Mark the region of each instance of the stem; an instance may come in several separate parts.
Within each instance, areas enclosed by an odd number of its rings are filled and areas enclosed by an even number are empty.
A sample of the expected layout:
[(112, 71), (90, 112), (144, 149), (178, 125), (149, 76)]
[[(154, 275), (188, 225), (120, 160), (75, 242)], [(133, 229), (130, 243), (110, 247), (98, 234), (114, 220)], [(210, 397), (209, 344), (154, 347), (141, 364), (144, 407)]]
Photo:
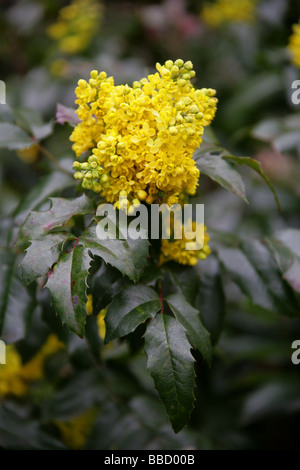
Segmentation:
[(69, 176), (73, 176), (73, 174), (67, 170), (62, 167), (51, 153), (44, 147), (39, 143), (39, 145), (38, 143), (39, 149), (43, 155), (51, 161), (60, 171)]
[(159, 298), (161, 305), (161, 314), (165, 313), (164, 312), (164, 305), (163, 303), (164, 299), (162, 297), (162, 289), (160, 284), (159, 286)]

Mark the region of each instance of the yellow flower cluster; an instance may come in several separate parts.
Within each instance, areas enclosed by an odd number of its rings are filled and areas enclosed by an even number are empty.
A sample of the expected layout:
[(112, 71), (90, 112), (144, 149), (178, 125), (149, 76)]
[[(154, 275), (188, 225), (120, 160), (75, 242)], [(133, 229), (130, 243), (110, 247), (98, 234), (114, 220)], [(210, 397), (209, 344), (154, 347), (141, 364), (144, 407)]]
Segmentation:
[(238, 22), (250, 23), (254, 21), (255, 17), (255, 11), (257, 0), (217, 0), (213, 3), (206, 3), (203, 8), (201, 15), (202, 19), (209, 25), (213, 27), (217, 27), (225, 23)]
[(296, 24), (294, 24), (292, 28), (293, 32), (289, 39), (288, 50), (290, 51), (292, 58), (292, 60), (295, 66), (300, 67), (300, 21)]
[(126, 198), (128, 206), (145, 201), (149, 204), (166, 202), (171, 205), (177, 202), (184, 195), (194, 195), (198, 182), (199, 172), (192, 157), (194, 152), (201, 144), (204, 127), (210, 124), (215, 115), (217, 100), (214, 89), (195, 89), (190, 81), (195, 75), (192, 63), (179, 59), (174, 62), (168, 59), (164, 65), (156, 64), (157, 72), (133, 83), (132, 87), (125, 85), (115, 86), (113, 77), (107, 77), (105, 72), (91, 71), (89, 82), (80, 79), (76, 91), (78, 108), (77, 113), (81, 121), (74, 129), (70, 139), (74, 142), (73, 149), (78, 157), (91, 150), (92, 155), (87, 154), (84, 162), (75, 161), (73, 166), (76, 171), (74, 175), (76, 179), (82, 180), (82, 186), (101, 194), (108, 202), (117, 203), (120, 196)]
[(29, 384), (32, 381), (37, 380), (43, 377), (43, 370), (45, 361), (48, 357), (64, 347), (63, 343), (61, 343), (55, 335), (51, 334), (39, 352), (29, 361), (23, 365), (20, 355), (14, 345), (7, 345), (6, 350), (6, 365), (0, 366), (0, 398), (10, 394), (21, 396), (27, 393)]
[(203, 245), (201, 249), (197, 250), (186, 250), (186, 243), (188, 242), (195, 241), (196, 237), (190, 239), (186, 237), (187, 233), (183, 231), (182, 239), (176, 239), (172, 240), (172, 236), (170, 239), (162, 239), (161, 244), (161, 249), (160, 264), (169, 261), (175, 261), (181, 264), (188, 265), (193, 265), (197, 264), (198, 260), (203, 260), (211, 253), (208, 243), (210, 238), (206, 231), (206, 227), (200, 226), (202, 224), (197, 225), (194, 220), (192, 223), (192, 229), (194, 233), (198, 231), (201, 233), (204, 227), (204, 236)]
[(71, 4), (63, 8), (59, 12), (59, 16), (57, 22), (51, 25), (47, 31), (49, 36), (57, 42), (59, 50), (66, 54), (75, 54), (84, 50), (89, 46), (93, 37), (98, 30), (102, 15), (102, 4), (95, 0), (72, 0)]

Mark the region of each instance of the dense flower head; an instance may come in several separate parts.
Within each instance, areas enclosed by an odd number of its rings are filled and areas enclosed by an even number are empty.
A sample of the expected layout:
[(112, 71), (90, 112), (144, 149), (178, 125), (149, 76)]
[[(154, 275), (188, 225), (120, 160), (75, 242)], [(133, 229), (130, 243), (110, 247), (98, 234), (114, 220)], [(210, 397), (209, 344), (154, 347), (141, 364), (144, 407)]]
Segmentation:
[(182, 235), (182, 239), (162, 239), (161, 244), (161, 251), (160, 262), (161, 264), (168, 261), (174, 261), (186, 265), (193, 265), (197, 264), (198, 260), (203, 260), (211, 253), (208, 243), (210, 239), (205, 227), (201, 224), (197, 224), (194, 220), (192, 223), (192, 229), (194, 233), (197, 231), (204, 234), (204, 239), (202, 239), (203, 245), (201, 248), (194, 250), (186, 250), (186, 243), (195, 240), (196, 236), (194, 238), (190, 239), (186, 237), (186, 232), (183, 231)]
[(289, 41), (288, 48), (291, 54), (293, 63), (298, 67), (300, 67), (300, 20), (298, 23), (293, 25), (292, 30), (293, 28), (293, 32), (289, 39)]
[(254, 21), (255, 17), (255, 9), (257, 0), (217, 0), (213, 3), (205, 2), (201, 15), (202, 19), (209, 25), (213, 27), (216, 27), (222, 24), (229, 23), (237, 22), (250, 23)]
[(129, 205), (145, 201), (150, 204), (154, 202), (166, 202), (171, 205), (177, 202), (182, 196), (194, 194), (198, 183), (199, 172), (192, 157), (194, 152), (201, 144), (204, 127), (210, 124), (215, 115), (217, 100), (213, 89), (195, 89), (190, 80), (195, 76), (192, 62), (179, 59), (174, 62), (168, 59), (164, 65), (156, 64), (157, 72), (133, 83), (132, 87), (125, 85), (115, 86), (113, 77), (107, 77), (105, 72), (91, 71), (89, 82), (80, 79), (76, 91), (78, 108), (77, 113), (81, 121), (75, 128), (71, 136), (73, 148), (78, 158), (88, 151), (85, 162), (74, 161), (75, 178), (82, 180), (82, 186), (99, 193), (109, 202), (117, 203), (119, 196), (127, 197)]
[(56, 40), (60, 51), (66, 54), (75, 54), (84, 50), (89, 46), (93, 37), (98, 30), (102, 15), (102, 3), (96, 0), (72, 0), (70, 5), (63, 7), (59, 12), (59, 16), (57, 22), (51, 25), (47, 30), (48, 34), (52, 39)]

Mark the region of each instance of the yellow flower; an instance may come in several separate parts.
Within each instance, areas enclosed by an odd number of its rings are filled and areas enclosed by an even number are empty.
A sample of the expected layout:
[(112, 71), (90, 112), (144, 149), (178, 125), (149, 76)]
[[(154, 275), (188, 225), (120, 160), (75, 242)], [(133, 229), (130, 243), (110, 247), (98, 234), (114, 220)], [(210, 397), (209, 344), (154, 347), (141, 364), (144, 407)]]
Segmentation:
[(169, 59), (164, 65), (156, 64), (157, 72), (133, 83), (132, 87), (125, 85), (115, 86), (113, 77), (107, 77), (105, 72), (92, 71), (89, 81), (79, 80), (76, 94), (77, 114), (81, 121), (74, 130), (70, 138), (77, 158), (89, 150), (92, 154), (82, 163), (74, 161), (75, 178), (81, 180), (83, 188), (90, 189), (101, 194), (109, 203), (118, 201), (121, 191), (126, 192), (128, 203), (144, 201), (150, 204), (164, 202), (172, 203), (177, 202), (179, 194), (194, 195), (198, 182), (199, 172), (193, 159), (193, 153), (201, 144), (204, 127), (209, 125), (214, 117), (216, 110), (215, 90), (205, 88), (198, 90), (193, 87), (191, 80), (195, 75), (192, 62), (179, 59), (174, 62)]
[(67, 421), (55, 421), (55, 423), (60, 430), (63, 442), (69, 447), (74, 450), (83, 448), (91, 431), (94, 422), (96, 417), (95, 409), (89, 409), (80, 415), (73, 418)]
[(24, 148), (16, 152), (19, 158), (25, 162), (25, 163), (30, 164), (34, 163), (38, 160), (39, 154), (39, 144), (35, 143), (29, 147)]
[(59, 15), (57, 22), (49, 26), (47, 32), (49, 36), (57, 42), (58, 48), (60, 51), (66, 54), (75, 54), (85, 50), (90, 44), (93, 37), (98, 31), (103, 9), (101, 2), (94, 0), (72, 0), (71, 4), (61, 9)]
[(10, 394), (20, 396), (27, 393), (30, 382), (42, 378), (45, 360), (51, 355), (65, 346), (61, 343), (55, 335), (51, 334), (41, 349), (33, 358), (23, 365), (20, 355), (14, 345), (8, 345), (6, 348), (6, 364), (0, 366), (0, 398)]
[(289, 39), (288, 49), (291, 54), (292, 58), (292, 61), (295, 66), (300, 67), (300, 21), (296, 24), (294, 24), (292, 28), (293, 32)]
[(94, 295), (90, 294), (86, 297), (88, 297), (88, 299), (86, 303), (86, 310), (88, 315), (92, 315), (93, 313), (93, 296)]
[(107, 310), (106, 308), (100, 311), (97, 317), (97, 321), (98, 327), (99, 335), (103, 341), (105, 339), (106, 329), (105, 321), (105, 317)]
[(252, 23), (255, 19), (255, 11), (257, 0), (217, 0), (213, 3), (205, 3), (201, 15), (202, 19), (210, 26), (215, 27), (228, 23), (235, 22)]
[(45, 343), (37, 354), (29, 361), (23, 365), (21, 372), (22, 377), (27, 381), (32, 381), (40, 379), (43, 377), (44, 369), (44, 364), (46, 359), (53, 354), (64, 348), (64, 343), (60, 342), (56, 335), (50, 334)]
[[(209, 236), (206, 232), (206, 227), (204, 227), (204, 236), (203, 245), (201, 249), (193, 250), (186, 250), (186, 243), (196, 240), (196, 236), (192, 238), (186, 238), (186, 233), (184, 230), (182, 233), (182, 239), (162, 239), (161, 244), (161, 251), (160, 262), (161, 264), (168, 261), (175, 261), (181, 264), (188, 265), (193, 265), (197, 264), (198, 260), (204, 260), (210, 253), (210, 249), (208, 244), (209, 240)], [(192, 228), (193, 232), (199, 231), (201, 234), (203, 227), (200, 223), (197, 227), (195, 220), (192, 224)]]
[(69, 66), (68, 62), (64, 59), (62, 59), (60, 58), (53, 61), (50, 66), (50, 71), (54, 76), (58, 76), (58, 77), (67, 75), (67, 74), (69, 70)]
[(0, 397), (4, 397), (7, 395), (12, 394), (16, 396), (20, 396), (24, 395), (27, 391), (27, 384), (25, 383), (21, 374), (22, 368), (22, 363), (21, 358), (19, 354), (13, 345), (6, 345), (6, 365), (0, 365)]

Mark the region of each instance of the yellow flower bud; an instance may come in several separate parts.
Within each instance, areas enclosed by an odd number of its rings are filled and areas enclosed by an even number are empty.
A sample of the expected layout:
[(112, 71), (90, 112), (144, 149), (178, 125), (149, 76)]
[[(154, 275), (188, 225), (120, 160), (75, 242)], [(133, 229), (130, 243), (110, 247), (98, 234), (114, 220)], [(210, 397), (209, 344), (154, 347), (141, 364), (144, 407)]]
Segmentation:
[(169, 133), (173, 136), (177, 135), (178, 133), (178, 129), (174, 126), (170, 127), (169, 128)]
[(180, 68), (184, 65), (184, 61), (182, 59), (178, 59), (175, 61), (175, 65)]
[(147, 196), (148, 196), (147, 192), (143, 190), (139, 190), (137, 193), (138, 199), (142, 201), (145, 200), (146, 200)]

